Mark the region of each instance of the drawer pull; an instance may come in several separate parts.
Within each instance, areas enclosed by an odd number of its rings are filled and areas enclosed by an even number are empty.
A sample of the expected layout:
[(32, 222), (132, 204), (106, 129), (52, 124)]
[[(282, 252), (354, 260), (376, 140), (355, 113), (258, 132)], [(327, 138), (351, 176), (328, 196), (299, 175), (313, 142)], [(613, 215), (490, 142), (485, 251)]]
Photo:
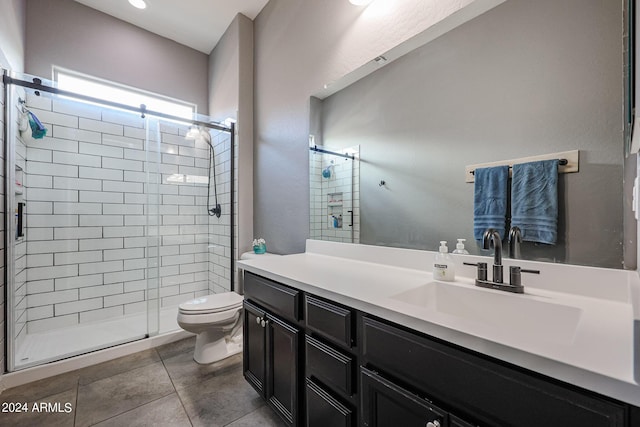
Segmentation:
[(267, 320), (266, 322), (263, 318), (261, 321), (261, 326), (264, 328), (267, 324)]
[(262, 318), (260, 317), (256, 317), (256, 322), (257, 324), (261, 324)]
[(436, 421), (426, 423), (426, 427), (441, 427), (441, 425), (439, 421), (437, 419)]

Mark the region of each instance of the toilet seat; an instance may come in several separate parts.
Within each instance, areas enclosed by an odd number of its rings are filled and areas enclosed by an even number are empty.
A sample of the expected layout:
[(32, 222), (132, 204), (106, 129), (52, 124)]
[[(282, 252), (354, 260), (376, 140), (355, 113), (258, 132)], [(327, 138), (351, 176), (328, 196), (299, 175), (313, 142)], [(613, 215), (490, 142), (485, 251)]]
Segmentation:
[(242, 306), (243, 297), (234, 292), (225, 292), (223, 293), (215, 294), (199, 297), (181, 304), (179, 306), (179, 313), (187, 315), (198, 315), (220, 313), (225, 311), (236, 310)]

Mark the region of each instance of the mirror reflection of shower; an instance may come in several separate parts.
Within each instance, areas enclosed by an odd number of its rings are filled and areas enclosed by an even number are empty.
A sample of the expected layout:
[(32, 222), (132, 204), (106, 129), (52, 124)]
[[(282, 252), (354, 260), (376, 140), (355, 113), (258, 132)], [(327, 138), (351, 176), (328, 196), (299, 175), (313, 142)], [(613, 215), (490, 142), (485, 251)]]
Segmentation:
[(351, 243), (358, 243), (360, 230), (359, 195), (359, 146), (344, 148), (332, 148), (316, 145), (314, 139), (310, 138), (309, 172), (310, 190), (310, 238), (315, 239)]

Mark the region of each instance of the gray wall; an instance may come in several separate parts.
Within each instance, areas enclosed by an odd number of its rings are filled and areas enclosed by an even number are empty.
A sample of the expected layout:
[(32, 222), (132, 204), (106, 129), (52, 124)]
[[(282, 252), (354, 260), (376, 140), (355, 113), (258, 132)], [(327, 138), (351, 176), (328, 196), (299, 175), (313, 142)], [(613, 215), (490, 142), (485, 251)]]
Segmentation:
[(366, 8), (353, 6), (346, 0), (271, 0), (254, 21), (255, 41), (254, 180), (254, 235), (266, 238), (269, 251), (277, 253), (304, 252), (304, 242), (309, 234), (308, 148), (309, 122), (309, 96), (319, 91), (325, 85), (354, 70), (403, 41), (421, 32), (459, 9), (469, 5), (473, 0), (440, 1), (438, 9), (431, 7), (433, 3), (420, 0), (405, 0), (401, 2), (374, 2)]
[(236, 255), (251, 249), (251, 243), (253, 238), (253, 75), (254, 42), (253, 37), (253, 21), (244, 15), (238, 14), (229, 26), (221, 39), (209, 56), (209, 115), (215, 120), (220, 121), (230, 118), (236, 119), (236, 168), (235, 173), (236, 219), (234, 232)]
[(26, 0), (5, 0), (0, 3), (0, 66), (4, 68), (20, 71), (24, 70), (25, 21), (25, 16)]
[[(437, 250), (438, 240), (448, 240), (451, 248), (456, 238), (466, 238), (470, 253), (481, 252), (473, 240), (473, 185), (464, 183), (465, 165), (576, 149), (580, 149), (580, 173), (560, 175), (559, 241), (556, 246), (524, 244), (524, 258), (615, 268), (622, 267), (622, 196), (623, 150), (622, 11), (619, 2), (572, 0), (546, 0), (540, 1), (510, 0), (326, 99), (323, 111), (323, 138), (327, 146), (352, 146), (361, 143), (361, 243)], [(387, 181), (387, 188), (378, 186), (380, 179)]]
[(197, 104), (199, 113), (208, 114), (207, 74), (208, 70), (208, 55), (152, 33), (71, 0), (27, 0), (27, 15), (28, 29), (26, 39), (26, 51), (25, 72), (51, 79), (53, 65), (55, 65)]

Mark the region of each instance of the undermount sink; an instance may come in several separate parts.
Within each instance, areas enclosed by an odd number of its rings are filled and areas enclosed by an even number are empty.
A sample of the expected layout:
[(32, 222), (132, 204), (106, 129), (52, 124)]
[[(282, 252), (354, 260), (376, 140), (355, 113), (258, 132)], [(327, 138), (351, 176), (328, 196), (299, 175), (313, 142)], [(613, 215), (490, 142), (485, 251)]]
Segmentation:
[(440, 282), (431, 282), (389, 298), (452, 317), (453, 321), (472, 327), (476, 331), (507, 338), (511, 337), (545, 342), (568, 343), (572, 341), (583, 310), (579, 308), (551, 301), (547, 302), (527, 295), (506, 293), (502, 291), (488, 290), (467, 285), (448, 284)]

